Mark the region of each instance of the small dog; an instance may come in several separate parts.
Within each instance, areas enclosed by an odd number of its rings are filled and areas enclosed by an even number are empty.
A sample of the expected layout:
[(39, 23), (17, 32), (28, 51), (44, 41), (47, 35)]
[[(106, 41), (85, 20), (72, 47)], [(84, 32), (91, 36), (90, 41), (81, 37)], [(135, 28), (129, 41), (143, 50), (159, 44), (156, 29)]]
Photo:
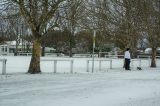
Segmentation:
[(141, 67), (137, 67), (137, 70), (142, 70), (142, 68)]

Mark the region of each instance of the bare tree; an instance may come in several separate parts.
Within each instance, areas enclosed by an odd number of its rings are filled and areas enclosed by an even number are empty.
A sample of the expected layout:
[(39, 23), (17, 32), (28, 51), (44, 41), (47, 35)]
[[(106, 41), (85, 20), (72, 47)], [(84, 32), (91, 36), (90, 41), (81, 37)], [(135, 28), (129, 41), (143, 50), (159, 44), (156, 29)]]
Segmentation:
[(84, 15), (85, 7), (84, 9), (85, 5), (84, 6), (85, 1), (83, 0), (66, 0), (66, 4), (67, 4), (65, 9), (62, 11), (61, 12), (62, 22), (63, 20), (62, 24), (63, 22), (63, 27), (69, 31), (71, 33), (68, 33), (68, 37), (69, 49), (69, 56), (72, 57), (72, 50), (75, 45), (75, 34), (77, 31), (77, 30), (80, 26), (80, 22), (82, 18), (83, 18), (85, 14)]
[(160, 14), (159, 16), (160, 10), (160, 1), (158, 0), (146, 0), (142, 1), (139, 1), (138, 11), (142, 12), (141, 13), (140, 15), (142, 20), (143, 30), (141, 31), (146, 32), (146, 37), (148, 41), (149, 47), (153, 48), (152, 49), (152, 53), (151, 54), (152, 58), (151, 63), (151, 67), (156, 67), (156, 50), (159, 44), (160, 40), (159, 37), (160, 39)]
[[(39, 73), (41, 72), (40, 65), (40, 60), (41, 48), (40, 41), (42, 37), (42, 30), (43, 32), (44, 28), (47, 28), (47, 30), (51, 29), (46, 27), (50, 26), (53, 27), (57, 26), (56, 25), (55, 14), (58, 9), (63, 2), (64, 0), (30, 0), (11, 0), (11, 1), (13, 4), (18, 6), (22, 17), (23, 17), (26, 22), (31, 30), (32, 36), (33, 47), (32, 52), (32, 56), (29, 68), (28, 73), (33, 73), (31, 74)], [(53, 21), (52, 26), (49, 22)]]

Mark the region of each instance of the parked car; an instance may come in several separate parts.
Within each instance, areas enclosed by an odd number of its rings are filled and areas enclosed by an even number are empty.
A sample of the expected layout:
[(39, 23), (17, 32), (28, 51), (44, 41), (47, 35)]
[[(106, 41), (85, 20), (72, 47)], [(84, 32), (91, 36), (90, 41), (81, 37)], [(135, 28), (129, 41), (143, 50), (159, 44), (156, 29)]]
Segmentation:
[[(152, 50), (152, 48), (146, 48), (145, 50), (145, 54), (151, 54)], [(157, 54), (160, 54), (160, 47), (158, 47), (157, 50)]]

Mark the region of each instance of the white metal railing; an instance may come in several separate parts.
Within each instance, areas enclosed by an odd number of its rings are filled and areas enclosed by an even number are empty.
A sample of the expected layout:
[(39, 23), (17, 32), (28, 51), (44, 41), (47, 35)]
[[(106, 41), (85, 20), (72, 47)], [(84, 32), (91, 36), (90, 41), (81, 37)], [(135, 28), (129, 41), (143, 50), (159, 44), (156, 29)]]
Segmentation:
[[(143, 55), (138, 55), (137, 58), (147, 58), (151, 59), (151, 56)], [(156, 56), (156, 58), (160, 58), (160, 56)]]
[(105, 58), (120, 58), (118, 57), (124, 58), (124, 55), (105, 55)]
[(137, 56), (138, 60), (140, 58), (146, 58), (150, 59), (151, 57), (152, 56), (143, 55), (139, 55)]
[[(74, 54), (73, 57), (81, 57), (79, 58), (84, 57), (88, 57), (88, 58), (92, 57), (93, 54)], [(98, 57), (98, 54), (94, 54), (94, 57)]]
[[(68, 62), (66, 61), (70, 62), (70, 73), (73, 73), (73, 67), (74, 63), (73, 65), (74, 61), (75, 60), (66, 60), (52, 59), (43, 59), (40, 61), (53, 61), (54, 67), (54, 68), (53, 72), (56, 73), (57, 73), (57, 63), (60, 61), (65, 61)], [(102, 62), (109, 62), (109, 68), (112, 69), (113, 67), (113, 63), (112, 65), (113, 61), (112, 59), (95, 59), (94, 61), (97, 62), (98, 60), (99, 64), (98, 63), (99, 67), (99, 71), (103, 70), (102, 69)], [(131, 59), (131, 67), (134, 67), (134, 64), (137, 63), (138, 63), (138, 66), (141, 67), (142, 67), (142, 60), (145, 60), (143, 59)], [(89, 59), (91, 60), (86, 60), (86, 72), (89, 72), (89, 66), (90, 62), (91, 62), (94, 60)]]
[[(104, 62), (105, 61), (109, 61), (110, 63), (110, 69), (112, 69), (112, 59), (106, 59), (108, 60), (104, 59), (100, 60), (99, 58), (99, 60), (95, 60), (93, 61), (98, 61), (99, 63), (99, 71), (101, 71), (101, 66), (102, 60)], [(87, 60), (86, 68), (87, 66), (86, 72), (89, 72), (89, 62), (94, 60)]]
[[(115, 55), (107, 54), (109, 55), (104, 55), (105, 58), (117, 58), (121, 57), (124, 58), (124, 55)], [(138, 55), (137, 57), (138, 59), (143, 58), (147, 58), (151, 59), (151, 56), (145, 55)], [(156, 56), (156, 58), (160, 58), (160, 56)]]
[(73, 65), (74, 61), (72, 60), (64, 60), (52, 59), (41, 59), (41, 61), (53, 61), (54, 63), (54, 68), (53, 72), (56, 73), (57, 73), (57, 62), (60, 61), (69, 61), (70, 63), (70, 73), (73, 73)]
[(0, 59), (0, 62), (2, 62), (2, 75), (5, 75), (6, 73), (6, 63), (7, 59)]
[(62, 53), (45, 53), (45, 56), (49, 56), (58, 57), (64, 57), (66, 56)]
[(50, 56), (57, 57), (57, 54), (55, 53), (45, 53), (45, 56)]
[(33, 54), (31, 53), (17, 53), (17, 55), (22, 56), (31, 56)]
[[(74, 60), (65, 60), (51, 59), (41, 59), (41, 61), (53, 61), (54, 65), (54, 69), (53, 72), (56, 73), (57, 73), (57, 65), (58, 61), (69, 61), (70, 63), (70, 73), (73, 73), (73, 66)], [(102, 60), (94, 60), (95, 61), (99, 61), (99, 69), (101, 72), (101, 63), (105, 61), (109, 61), (110, 63), (110, 69), (112, 69), (112, 59), (106, 59), (108, 60), (104, 59)], [(86, 63), (87, 70), (85, 71), (89, 72), (89, 62), (93, 60), (88, 60), (87, 61), (87, 65)]]
[(73, 57), (92, 57), (92, 54), (74, 54)]

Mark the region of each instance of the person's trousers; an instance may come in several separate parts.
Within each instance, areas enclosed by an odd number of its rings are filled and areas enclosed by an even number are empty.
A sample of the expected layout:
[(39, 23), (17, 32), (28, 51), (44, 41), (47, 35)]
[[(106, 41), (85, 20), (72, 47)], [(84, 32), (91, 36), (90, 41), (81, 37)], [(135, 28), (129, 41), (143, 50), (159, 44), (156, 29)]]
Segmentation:
[(130, 70), (130, 59), (125, 59), (125, 70)]

